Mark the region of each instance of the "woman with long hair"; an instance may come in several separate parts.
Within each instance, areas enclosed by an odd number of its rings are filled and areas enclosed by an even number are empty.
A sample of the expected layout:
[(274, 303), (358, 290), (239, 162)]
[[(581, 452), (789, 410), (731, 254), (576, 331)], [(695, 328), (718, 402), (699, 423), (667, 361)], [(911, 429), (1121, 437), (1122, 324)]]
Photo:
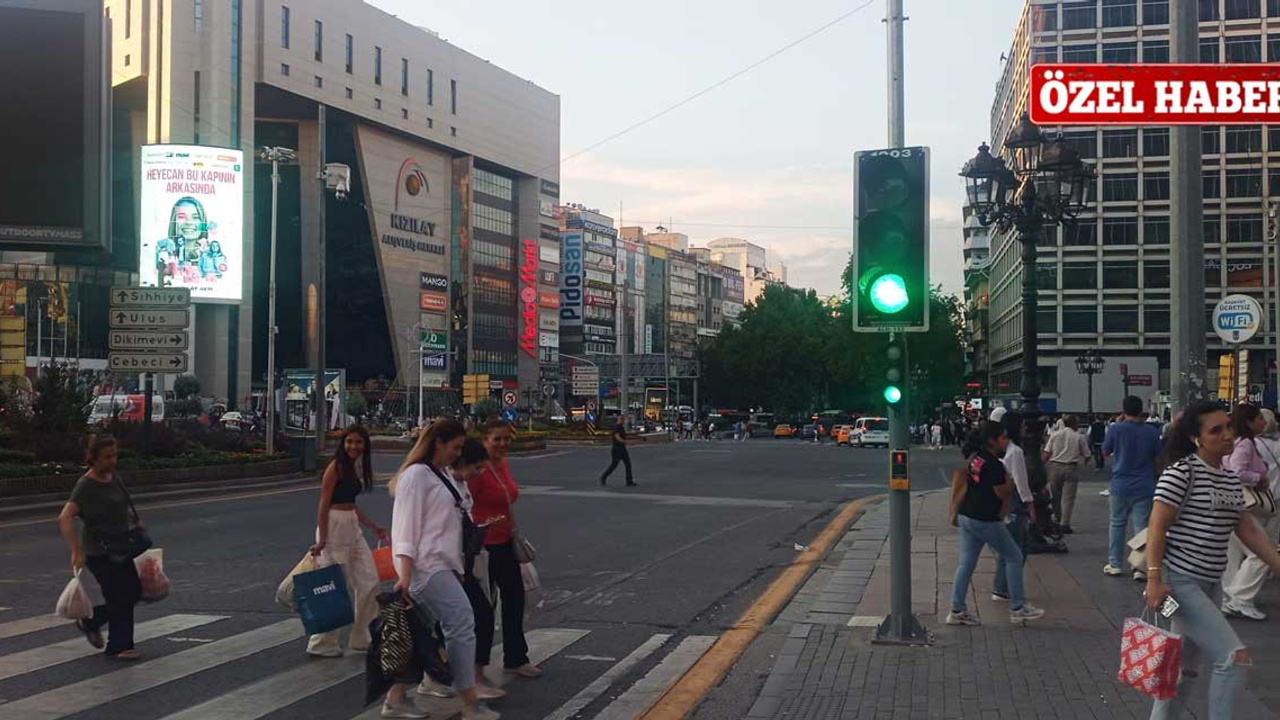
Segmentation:
[[(1183, 661), (1184, 677), (1195, 677), (1197, 651), (1206, 653), (1213, 665), (1208, 694), (1208, 717), (1212, 720), (1231, 720), (1237, 688), (1243, 684), (1245, 670), (1253, 659), (1215, 602), (1227, 564), (1227, 549), (1232, 533), (1274, 571), (1280, 569), (1280, 555), (1260, 527), (1245, 511), (1241, 482), (1236, 472), (1224, 466), (1223, 460), (1235, 450), (1235, 436), (1229, 416), (1218, 403), (1199, 402), (1185, 408), (1164, 440), (1163, 456), (1165, 468), (1156, 484), (1155, 501), (1148, 526), (1146, 605), (1158, 609), (1169, 595), (1180, 605), (1172, 617), (1172, 629), (1191, 642)], [(1152, 720), (1167, 720), (1175, 715), (1175, 700), (1156, 700), (1151, 715)]]
[[(1233, 451), (1223, 462), (1223, 466), (1236, 472), (1245, 491), (1247, 502), (1249, 494), (1270, 493), (1267, 467), (1257, 438), (1266, 429), (1266, 420), (1259, 407), (1249, 404), (1239, 404), (1231, 414), (1235, 441)], [(1259, 621), (1265, 620), (1267, 615), (1256, 608), (1255, 600), (1269, 574), (1266, 564), (1249, 550), (1233, 535), (1229, 540), (1227, 569), (1223, 578), (1223, 595), (1221, 610), (1225, 615)], [(1257, 515), (1262, 509), (1255, 507), (1246, 516), (1266, 532), (1263, 522), (1272, 522), (1272, 515)]]
[[(461, 580), (465, 571), (463, 551), (463, 519), (473, 504), (465, 483), (457, 480), (449, 469), (460, 456), (466, 437), (466, 428), (454, 419), (441, 419), (422, 432), (389, 487), (393, 497), (392, 547), (398, 579), (394, 589), (411, 598), (415, 605), (425, 607), (442, 628), (456, 692), (464, 699), (463, 720), (495, 720), (500, 716), (480, 703), (475, 674), (475, 624), (473, 611)], [(384, 718), (426, 718), (428, 713), (405, 696), (410, 686), (396, 683), (391, 689), (381, 711)]]
[(971, 433), (962, 449), (968, 462), (967, 471), (956, 479), (952, 501), (959, 533), (959, 559), (953, 581), (951, 609), (945, 621), (949, 625), (977, 626), (982, 622), (966, 608), (966, 600), (971, 580), (984, 544), (995, 550), (1005, 571), (1011, 623), (1021, 625), (1044, 616), (1044, 611), (1025, 602), (1022, 552), (1006, 528), (1002, 518), (1006, 513), (1006, 504), (1012, 500), (1015, 492), (1012, 476), (1000, 460), (1009, 445), (1009, 435), (1001, 423), (988, 421)]
[[(376, 590), (379, 580), (370, 549), (362, 533), (361, 526), (369, 528), (383, 543), (389, 540), (388, 532), (374, 522), (357, 507), (356, 500), (358, 495), (372, 491), (374, 483), (371, 458), (369, 433), (362, 426), (354, 425), (344, 431), (337, 445), (334, 456), (323, 474), (317, 519), (316, 541), (309, 551), (324, 565), (336, 563), (342, 567), (355, 612), (354, 620), (349, 639), (349, 651), (365, 652), (370, 644), (369, 624), (377, 614)], [(310, 636), (307, 654), (318, 657), (339, 657), (343, 654), (339, 642), (339, 631)]]
[[(1020, 551), (1021, 561), (1025, 567), (1028, 533), (1028, 524), (1035, 521), (1034, 498), (1029, 485), (1029, 476), (1023, 444), (1028, 440), (1026, 423), (1021, 412), (1009, 411), (1001, 418), (1008, 437), (1008, 442), (1001, 460), (1013, 481), (1015, 492), (1011, 499), (1010, 510), (1004, 526)], [(1007, 602), (1010, 598), (1006, 563), (998, 561), (994, 580), (992, 598), (1000, 602)], [(1032, 446), (1034, 452), (1035, 446), (1033, 441)]]

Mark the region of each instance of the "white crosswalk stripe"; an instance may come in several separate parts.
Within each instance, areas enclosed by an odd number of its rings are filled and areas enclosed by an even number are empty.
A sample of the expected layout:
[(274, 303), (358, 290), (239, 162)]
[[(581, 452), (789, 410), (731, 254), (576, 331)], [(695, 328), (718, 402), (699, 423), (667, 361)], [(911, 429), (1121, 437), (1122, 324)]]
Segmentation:
[(656, 666), (640, 680), (595, 716), (596, 720), (633, 720), (642, 714), (688, 671), (717, 640), (715, 636), (691, 636), (686, 638)]
[(655, 634), (639, 647), (611, 668), (559, 708), (543, 720), (568, 720), (601, 696), (619, 679), (668, 641), (671, 636), (666, 634)]
[(327, 659), (309, 659), (306, 664), (243, 687), (167, 717), (162, 720), (255, 720), (364, 673), (365, 659), (364, 654), (351, 654), (341, 658)]
[(23, 635), (55, 627), (70, 625), (73, 621), (51, 614), (47, 615), (35, 616), (5, 623), (0, 623), (0, 640)]

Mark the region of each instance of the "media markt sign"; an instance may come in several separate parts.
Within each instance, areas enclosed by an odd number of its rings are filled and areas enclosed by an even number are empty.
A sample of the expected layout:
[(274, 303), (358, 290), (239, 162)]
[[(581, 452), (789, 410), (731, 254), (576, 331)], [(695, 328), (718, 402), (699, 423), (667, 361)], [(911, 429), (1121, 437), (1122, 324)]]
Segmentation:
[(1258, 301), (1248, 295), (1234, 294), (1221, 299), (1215, 307), (1212, 318), (1213, 327), (1218, 336), (1228, 343), (1237, 344), (1247, 342), (1255, 336), (1261, 327), (1263, 320), (1263, 310)]

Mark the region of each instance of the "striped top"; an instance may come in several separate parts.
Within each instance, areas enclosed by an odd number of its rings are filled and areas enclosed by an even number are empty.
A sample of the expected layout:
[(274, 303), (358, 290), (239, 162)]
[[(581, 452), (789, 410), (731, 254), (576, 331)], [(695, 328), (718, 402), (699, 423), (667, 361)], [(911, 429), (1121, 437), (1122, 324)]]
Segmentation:
[(1166, 468), (1156, 484), (1155, 499), (1175, 508), (1182, 507), (1167, 531), (1164, 561), (1176, 572), (1210, 582), (1220, 581), (1227, 567), (1227, 551), (1229, 539), (1244, 508), (1244, 502), (1241, 483), (1234, 471), (1209, 467), (1198, 455), (1192, 455)]

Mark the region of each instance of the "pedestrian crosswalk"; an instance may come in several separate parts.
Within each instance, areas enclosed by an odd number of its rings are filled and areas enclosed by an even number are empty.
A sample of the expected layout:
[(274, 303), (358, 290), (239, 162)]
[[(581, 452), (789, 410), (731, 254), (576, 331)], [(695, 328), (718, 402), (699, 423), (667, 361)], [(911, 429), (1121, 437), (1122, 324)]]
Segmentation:
[[(72, 716), (108, 720), (135, 716), (138, 708), (155, 700), (156, 710), (147, 715), (165, 720), (256, 720), (269, 717), (313, 717), (328, 720), (372, 720), (381, 716), (380, 702), (363, 708), (365, 655), (353, 653), (338, 659), (310, 659), (303, 654), (304, 632), (299, 619), (273, 614), (263, 616), (186, 613), (172, 613), (137, 623), (134, 637), (143, 659), (133, 664), (105, 661), (66, 620), (42, 614), (0, 624), (0, 720), (55, 720)], [(631, 647), (612, 656), (580, 654), (600, 651), (584, 640), (609, 629), (541, 628), (527, 631), (530, 661), (541, 666), (567, 655), (564, 666), (551, 665), (547, 672), (556, 674), (555, 683), (522, 683), (498, 709), (508, 718), (628, 720), (639, 716), (687, 671), (715, 641), (717, 637), (694, 635), (678, 638), (666, 633), (627, 637)], [(460, 700), (417, 697), (415, 702), (434, 719), (459, 716)], [(489, 670), (489, 681), (500, 686), (509, 679), (499, 666)], [(537, 697), (537, 712), (520, 700), (550, 690), (555, 698)], [(198, 644), (188, 644), (195, 628), (200, 628)], [(492, 656), (502, 657), (500, 645)]]

